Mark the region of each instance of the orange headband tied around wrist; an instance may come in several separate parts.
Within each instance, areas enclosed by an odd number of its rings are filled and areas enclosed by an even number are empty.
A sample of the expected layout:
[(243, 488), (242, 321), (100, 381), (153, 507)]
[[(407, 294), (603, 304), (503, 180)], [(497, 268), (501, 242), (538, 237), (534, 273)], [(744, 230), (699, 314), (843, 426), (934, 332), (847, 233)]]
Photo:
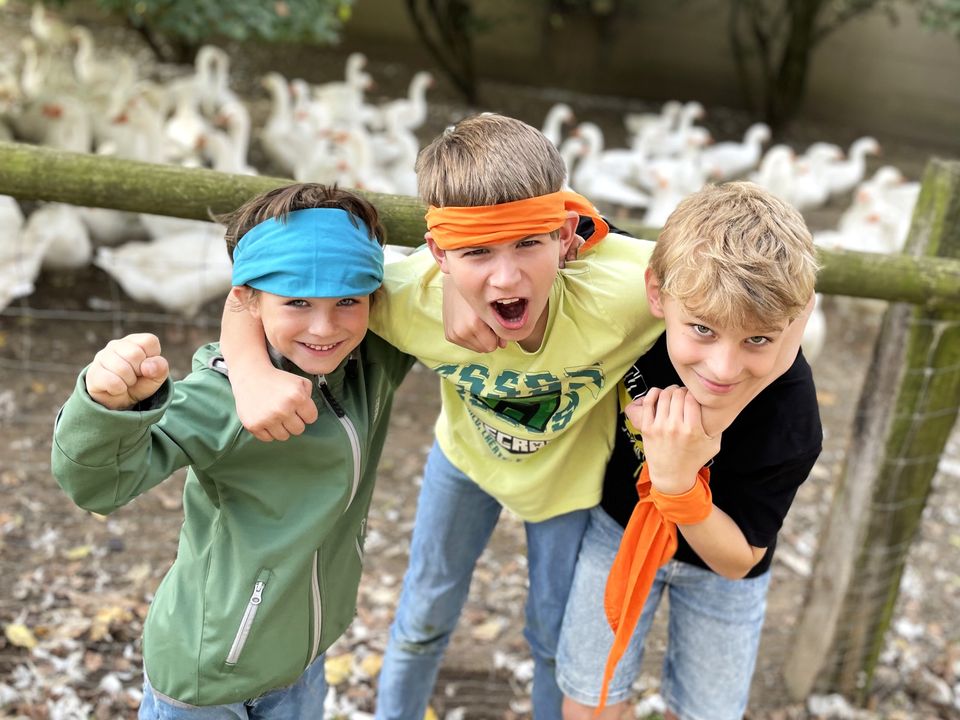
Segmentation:
[(450, 250), (515, 240), (556, 230), (564, 223), (567, 211), (576, 211), (579, 215), (593, 218), (596, 230), (580, 250), (585, 250), (601, 241), (609, 232), (608, 224), (586, 198), (572, 191), (562, 190), (557, 192), (516, 201), (484, 206), (460, 207), (442, 207), (430, 206), (425, 216), (428, 228), (437, 246), (444, 250)]

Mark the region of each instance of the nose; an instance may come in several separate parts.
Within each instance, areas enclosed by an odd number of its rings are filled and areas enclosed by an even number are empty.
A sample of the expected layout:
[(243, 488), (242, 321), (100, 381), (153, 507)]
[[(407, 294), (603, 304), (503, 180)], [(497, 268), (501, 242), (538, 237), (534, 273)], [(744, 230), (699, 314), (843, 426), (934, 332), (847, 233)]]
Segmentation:
[(503, 253), (496, 257), (492, 260), (493, 266), (490, 272), (489, 281), (492, 286), (499, 288), (510, 288), (516, 285), (520, 279), (521, 274), (518, 266), (513, 257), (507, 253)]
[(336, 325), (334, 313), (323, 309), (318, 309), (312, 315), (309, 329), (312, 334), (320, 337), (332, 335), (336, 329)]
[(740, 356), (740, 349), (736, 343), (717, 343), (713, 348), (707, 362), (707, 366), (712, 376), (710, 379), (718, 383), (727, 384), (735, 382), (740, 376), (742, 369), (742, 364)]

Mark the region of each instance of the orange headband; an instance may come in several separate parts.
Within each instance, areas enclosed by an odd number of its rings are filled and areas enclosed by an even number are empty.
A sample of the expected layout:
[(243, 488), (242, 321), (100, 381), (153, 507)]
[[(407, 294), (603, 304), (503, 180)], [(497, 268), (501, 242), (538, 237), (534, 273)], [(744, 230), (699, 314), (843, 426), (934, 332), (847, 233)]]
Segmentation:
[(428, 229), (437, 245), (444, 250), (450, 250), (515, 240), (556, 230), (563, 224), (567, 212), (571, 210), (594, 219), (595, 232), (580, 250), (584, 250), (596, 244), (609, 233), (609, 225), (586, 198), (572, 191), (562, 190), (557, 192), (516, 201), (484, 206), (460, 207), (442, 207), (430, 206), (425, 216)]

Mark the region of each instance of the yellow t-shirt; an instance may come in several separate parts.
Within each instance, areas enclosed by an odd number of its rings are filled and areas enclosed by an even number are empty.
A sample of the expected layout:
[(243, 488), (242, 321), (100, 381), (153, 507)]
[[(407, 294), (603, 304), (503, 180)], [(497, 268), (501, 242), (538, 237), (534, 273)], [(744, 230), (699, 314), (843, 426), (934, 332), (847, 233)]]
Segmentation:
[(441, 376), (442, 409), (434, 431), (446, 458), (482, 488), (526, 521), (541, 521), (577, 509), (595, 506), (599, 502), (605, 466), (613, 444), (617, 403), (616, 385), (632, 363), (650, 347), (662, 331), (662, 322), (649, 314), (643, 277), (654, 243), (611, 234), (585, 256), (561, 269), (552, 287), (543, 345), (535, 352), (526, 352), (516, 342), (489, 354), (479, 354), (445, 341), (442, 322), (442, 275), (430, 252), (419, 252), (386, 267), (385, 296), (374, 303), (369, 328), (399, 349), (414, 356)]

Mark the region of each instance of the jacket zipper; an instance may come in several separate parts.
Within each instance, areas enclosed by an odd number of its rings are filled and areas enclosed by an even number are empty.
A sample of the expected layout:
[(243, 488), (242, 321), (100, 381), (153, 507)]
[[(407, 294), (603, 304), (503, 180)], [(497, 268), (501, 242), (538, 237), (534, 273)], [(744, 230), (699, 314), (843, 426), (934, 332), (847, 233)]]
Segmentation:
[(361, 463), (359, 437), (354, 425), (342, 407), (335, 399), (323, 375), (317, 378), (317, 383), (326, 403), (335, 414), (346, 432), (350, 441), (353, 457), (353, 482), (349, 499), (344, 512), (350, 507), (359, 487)]
[(229, 665), (236, 665), (248, 638), (253, 623), (262, 601), (262, 594), (266, 584), (265, 579), (266, 573), (262, 573), (255, 583), (253, 591), (251, 595), (225, 662)]
[(309, 666), (318, 655), (321, 637), (322, 621), (322, 606), (319, 585), (318, 567), (319, 563), (319, 550), (316, 550), (313, 555), (311, 586), (311, 590), (314, 614), (314, 626), (313, 641), (310, 656), (307, 665)]
[[(350, 496), (343, 512), (349, 508), (353, 501), (358, 490), (361, 476), (361, 461), (359, 437), (355, 427), (343, 408), (337, 401), (329, 387), (324, 376), (320, 375), (317, 378), (317, 385), (326, 403), (334, 413), (343, 427), (350, 441), (353, 459), (353, 479)], [(308, 664), (312, 663), (319, 653), (322, 627), (322, 601), (319, 582), (319, 549), (314, 552), (313, 558), (311, 586), (314, 615), (314, 634), (310, 657)], [(360, 550), (358, 542), (356, 549)]]

